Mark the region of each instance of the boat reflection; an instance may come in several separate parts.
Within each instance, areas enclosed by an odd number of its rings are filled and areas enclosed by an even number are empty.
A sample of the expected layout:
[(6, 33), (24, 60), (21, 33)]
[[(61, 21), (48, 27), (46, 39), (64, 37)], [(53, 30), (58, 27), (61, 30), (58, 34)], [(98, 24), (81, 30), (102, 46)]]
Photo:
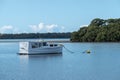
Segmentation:
[(27, 61), (35, 59), (38, 60), (36, 59), (42, 60), (48, 59), (52, 58), (50, 59), (55, 58), (62, 58), (62, 55), (64, 54), (41, 54), (39, 55), (19, 55), (20, 61)]

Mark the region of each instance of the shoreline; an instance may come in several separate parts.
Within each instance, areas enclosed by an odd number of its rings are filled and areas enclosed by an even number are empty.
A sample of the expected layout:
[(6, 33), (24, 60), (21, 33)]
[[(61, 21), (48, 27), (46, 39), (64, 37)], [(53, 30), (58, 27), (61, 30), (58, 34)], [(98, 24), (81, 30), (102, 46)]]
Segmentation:
[(54, 42), (52, 43), (120, 43), (120, 42), (76, 42), (72, 41), (74, 42), (70, 41), (70, 39), (2, 39), (1, 38), (0, 43), (6, 43), (4, 42), (11, 43), (22, 42), (35, 41), (45, 41), (50, 43)]
[(12, 43), (17, 42), (22, 42), (35, 41), (44, 41), (52, 43), (52, 42), (57, 43), (68, 43), (72, 41), (68, 40), (63, 40), (65, 39), (61, 40), (53, 40), (55, 39), (51, 40), (37, 40), (33, 39), (29, 40), (30, 39), (26, 39), (18, 40), (20, 39), (16, 40), (0, 40), (0, 43), (6, 42), (10, 43), (8, 42)]

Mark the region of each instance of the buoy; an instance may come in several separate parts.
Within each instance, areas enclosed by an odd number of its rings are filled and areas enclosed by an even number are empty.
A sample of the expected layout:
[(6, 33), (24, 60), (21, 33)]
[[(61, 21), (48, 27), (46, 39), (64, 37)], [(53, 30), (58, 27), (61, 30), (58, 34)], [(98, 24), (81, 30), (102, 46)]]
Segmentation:
[(92, 52), (90, 50), (86, 50), (86, 53), (90, 54)]

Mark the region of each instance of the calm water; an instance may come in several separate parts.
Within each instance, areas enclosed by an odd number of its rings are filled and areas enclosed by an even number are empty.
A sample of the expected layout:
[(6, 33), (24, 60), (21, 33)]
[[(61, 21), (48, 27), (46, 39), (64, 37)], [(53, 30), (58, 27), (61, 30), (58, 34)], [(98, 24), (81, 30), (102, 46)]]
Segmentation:
[[(15, 43), (10, 43), (6, 42), (8, 43), (0, 43), (0, 80), (120, 80), (120, 43), (62, 43), (66, 46), (65, 47), (74, 52), (75, 53), (71, 53), (69, 52), (65, 49), (63, 49), (63, 53), (62, 55), (58, 54), (46, 55), (29, 55), (31, 56), (23, 55), (17, 55), (16, 53), (18, 52), (19, 46), (17, 42)], [(81, 52), (83, 52), (88, 49), (92, 50), (91, 51), (91, 54), (86, 54)]]

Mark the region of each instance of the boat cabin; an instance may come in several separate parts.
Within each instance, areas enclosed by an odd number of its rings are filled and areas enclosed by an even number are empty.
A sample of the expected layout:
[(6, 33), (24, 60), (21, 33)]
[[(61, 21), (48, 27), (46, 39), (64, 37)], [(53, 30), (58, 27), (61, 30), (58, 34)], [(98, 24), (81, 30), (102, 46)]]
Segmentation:
[(40, 42), (34, 42), (36, 41), (32, 42), (34, 41), (31, 41), (27, 42), (20, 42), (20, 47), (19, 52), (22, 53), (58, 53), (62, 52), (62, 48), (63, 46), (59, 44), (54, 43)]
[(35, 48), (48, 47), (54, 47), (59, 45), (57, 44), (50, 43), (44, 42), (32, 42), (29, 44), (29, 48)]

